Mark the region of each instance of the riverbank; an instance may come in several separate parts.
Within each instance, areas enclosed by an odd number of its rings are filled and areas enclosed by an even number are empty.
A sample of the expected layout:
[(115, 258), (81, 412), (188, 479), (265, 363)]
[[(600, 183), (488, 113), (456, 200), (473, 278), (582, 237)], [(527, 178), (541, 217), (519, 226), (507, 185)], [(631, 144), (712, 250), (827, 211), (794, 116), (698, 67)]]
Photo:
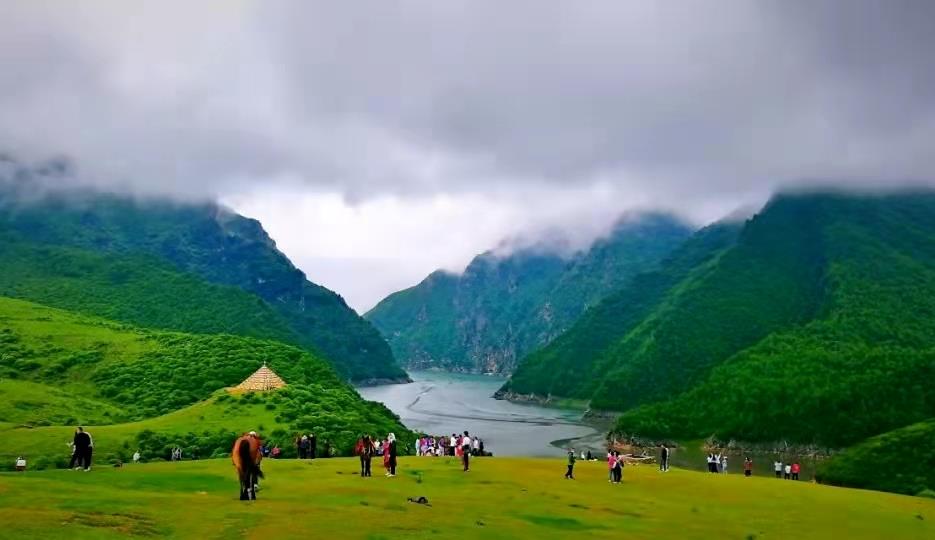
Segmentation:
[[(574, 480), (563, 480), (563, 459), (480, 458), (473, 461), (471, 473), (463, 473), (455, 459), (403, 457), (396, 478), (359, 478), (357, 458), (263, 461), (266, 476), (257, 502), (237, 501), (238, 486), (229, 459), (158, 463), (94, 469), (89, 473), (63, 470), (0, 474), (0, 513), (6, 538), (108, 539), (144, 536), (166, 538), (272, 538), (283, 540), (314, 537), (349, 538), (422, 538), (457, 532), (458, 538), (514, 538), (557, 539), (575, 536), (614, 539), (698, 538), (902, 539), (935, 537), (935, 500), (756, 477), (711, 475), (676, 469), (662, 475), (654, 466), (627, 466), (621, 486), (607, 483), (605, 462), (577, 463)], [(425, 496), (431, 506), (409, 503), (407, 499)]]
[(605, 431), (582, 418), (584, 410), (541, 406), (530, 404), (521, 404), (495, 399), (492, 395), (503, 385), (504, 378), (487, 375), (458, 374), (438, 371), (414, 371), (409, 374), (414, 381), (410, 384), (361, 388), (357, 389), (365, 399), (384, 403), (412, 430), (435, 435), (458, 433), (466, 430), (485, 441), (485, 448), (496, 455), (525, 456), (559, 456), (564, 452), (565, 442), (586, 441), (603, 441)]

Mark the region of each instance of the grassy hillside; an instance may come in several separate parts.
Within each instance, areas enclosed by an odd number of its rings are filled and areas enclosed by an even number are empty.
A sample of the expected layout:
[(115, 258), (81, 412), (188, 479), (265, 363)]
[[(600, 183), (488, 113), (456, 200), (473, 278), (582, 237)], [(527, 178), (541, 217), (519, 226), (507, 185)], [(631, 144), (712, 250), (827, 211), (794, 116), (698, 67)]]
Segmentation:
[[(768, 215), (783, 211), (791, 217), (801, 215), (803, 205), (822, 215), (820, 226), (801, 227), (823, 246), (818, 259), (821, 289), (814, 294), (815, 317), (771, 331), (767, 338), (722, 359), (722, 363), (693, 388), (673, 400), (627, 412), (618, 423), (620, 431), (650, 434), (673, 433), (688, 437), (715, 435), (725, 439), (762, 440), (787, 440), (843, 447), (880, 433), (935, 416), (935, 389), (929, 382), (935, 373), (935, 196), (876, 198), (779, 201), (763, 214)], [(765, 296), (747, 305), (765, 312)], [(718, 319), (723, 311), (709, 311)], [(733, 320), (735, 328), (743, 323)]]
[(925, 496), (935, 498), (935, 442), (935, 418), (871, 438), (851, 448), (822, 464), (818, 471), (818, 477), (823, 483)]
[[(347, 306), (342, 297), (309, 281), (279, 250), (258, 222), (212, 204), (181, 203), (164, 200), (137, 200), (87, 192), (48, 194), (40, 198), (29, 192), (37, 173), (25, 167), (17, 170), (17, 185), (0, 180), (0, 260), (28, 278), (27, 283), (9, 277), (1, 286), (2, 293), (149, 327), (205, 333), (217, 332), (220, 325), (229, 327), (223, 331), (283, 340), (321, 354), (344, 376), (359, 381), (374, 379), (405, 380), (405, 373), (396, 365), (389, 347), (376, 330)], [(182, 298), (181, 307), (193, 307), (167, 314), (165, 304)], [(46, 253), (52, 256), (53, 265), (44, 265)]]
[(535, 351), (525, 358), (500, 393), (504, 395), (533, 394), (544, 397), (554, 396), (590, 399), (607, 373), (609, 363), (603, 359), (607, 350), (630, 332), (662, 303), (670, 289), (697, 268), (704, 269), (725, 249), (733, 244), (740, 229), (739, 225), (717, 224), (698, 232), (663, 261), (658, 269), (637, 275), (624, 287), (584, 313), (571, 329), (560, 336), (548, 346)]
[[(0, 430), (9, 442), (0, 452), (5, 459), (22, 452), (53, 465), (68, 459), (64, 448), (76, 424), (95, 426), (95, 439), (104, 459), (129, 455), (147, 429), (162, 437), (149, 442), (160, 448), (172, 443), (198, 447), (202, 456), (226, 450), (232, 434), (265, 427), (287, 443), (295, 431), (313, 431), (334, 443), (338, 452), (347, 453), (360, 431), (384, 432), (394, 430), (405, 437), (409, 434), (385, 406), (364, 401), (326, 363), (303, 350), (275, 342), (228, 335), (196, 335), (145, 330), (12, 299), (0, 298), (0, 397)], [(238, 384), (265, 362), (290, 385), (273, 394), (232, 397), (221, 389)]]
[[(683, 538), (690, 539), (849, 538), (926, 538), (935, 536), (935, 501), (897, 495), (733, 475), (712, 475), (678, 470), (662, 475), (652, 467), (627, 468), (622, 486), (608, 485), (603, 463), (579, 463), (575, 481), (562, 480), (562, 460), (492, 458), (475, 460), (471, 473), (465, 475), (451, 459), (402, 458), (397, 478), (357, 478), (357, 459), (264, 461), (267, 477), (256, 503), (237, 502), (237, 486), (229, 460), (129, 465), (121, 469), (101, 468), (88, 473), (57, 471), (0, 474), (0, 519), (11, 537), (97, 539), (148, 536), (194, 538), (267, 537), (281, 539), (317, 537), (360, 538), (421, 538), (442, 536), (456, 531), (459, 538)], [(427, 496), (431, 507), (406, 502), (408, 497)]]
[(197, 333), (228, 333), (296, 343), (302, 340), (290, 328), (286, 320), (258, 297), (235, 287), (212, 284), (193, 274), (183, 273), (156, 258), (142, 255), (125, 255), (117, 259), (107, 255), (82, 249), (34, 244), (5, 237), (0, 232), (0, 265), (4, 270), (0, 275), (0, 295), (26, 299), (46, 305), (146, 327)]
[(506, 392), (590, 398), (592, 408), (624, 411), (615, 429), (620, 434), (657, 438), (715, 438), (760, 442), (782, 441), (839, 448), (935, 415), (935, 362), (935, 193), (924, 192), (883, 196), (853, 196), (834, 194), (780, 195), (744, 225), (734, 241), (706, 243), (713, 231), (702, 231), (655, 272), (637, 277), (623, 290), (589, 312), (579, 323), (551, 345), (528, 358), (507, 385)]
[(653, 266), (689, 235), (690, 231), (675, 219), (665, 215), (644, 215), (620, 223), (607, 238), (600, 239), (586, 250), (570, 256), (559, 255), (554, 247), (539, 245), (518, 250), (508, 255), (489, 252), (476, 257), (460, 276), (437, 271), (415, 287), (390, 295), (366, 315), (386, 337), (398, 358), (410, 366), (421, 368), (441, 367), (450, 370), (510, 373), (523, 355), (549, 342), (571, 325), (583, 312), (632, 276)]

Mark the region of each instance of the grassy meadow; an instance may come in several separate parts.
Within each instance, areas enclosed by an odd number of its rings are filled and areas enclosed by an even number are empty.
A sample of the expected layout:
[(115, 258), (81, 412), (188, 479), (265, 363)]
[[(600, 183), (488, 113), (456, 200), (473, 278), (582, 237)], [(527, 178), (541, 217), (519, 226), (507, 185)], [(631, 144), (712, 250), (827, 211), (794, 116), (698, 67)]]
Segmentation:
[[(88, 473), (63, 470), (0, 473), (0, 517), (6, 538), (111, 538), (134, 537), (207, 538), (434, 538), (455, 533), (459, 538), (725, 538), (748, 539), (793, 538), (935, 538), (935, 500), (742, 475), (713, 475), (676, 469), (662, 475), (652, 466), (632, 466), (625, 469), (623, 485), (608, 484), (603, 462), (578, 463), (575, 481), (563, 480), (563, 459), (491, 458), (474, 460), (471, 473), (463, 474), (454, 458), (402, 458), (398, 477), (386, 479), (378, 469), (372, 479), (358, 478), (356, 458), (264, 461), (265, 478), (258, 502), (237, 501), (237, 482), (228, 459), (128, 465), (122, 468), (98, 467)], [(431, 507), (406, 502), (408, 497), (427, 496)]]

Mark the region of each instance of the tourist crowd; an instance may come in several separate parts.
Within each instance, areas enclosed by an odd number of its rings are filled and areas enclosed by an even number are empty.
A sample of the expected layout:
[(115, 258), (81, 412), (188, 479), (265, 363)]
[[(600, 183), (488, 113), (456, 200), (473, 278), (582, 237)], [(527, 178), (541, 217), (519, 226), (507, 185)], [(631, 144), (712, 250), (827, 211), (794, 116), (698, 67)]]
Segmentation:
[(487, 456), (484, 441), (477, 437), (471, 438), (466, 430), (463, 435), (453, 434), (450, 436), (422, 436), (416, 439), (415, 446), (416, 456), (422, 456), (437, 457), (441, 456), (462, 457), (466, 453), (472, 456)]

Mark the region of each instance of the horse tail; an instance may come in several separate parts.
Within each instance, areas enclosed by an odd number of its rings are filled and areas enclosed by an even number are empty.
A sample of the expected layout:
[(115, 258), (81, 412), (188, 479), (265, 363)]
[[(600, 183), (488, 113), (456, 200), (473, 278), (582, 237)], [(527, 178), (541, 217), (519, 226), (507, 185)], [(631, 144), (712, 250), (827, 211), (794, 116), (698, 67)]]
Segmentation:
[(245, 474), (254, 474), (259, 478), (263, 478), (265, 477), (255, 460), (253, 445), (247, 440), (241, 440), (238, 451), (242, 467)]

